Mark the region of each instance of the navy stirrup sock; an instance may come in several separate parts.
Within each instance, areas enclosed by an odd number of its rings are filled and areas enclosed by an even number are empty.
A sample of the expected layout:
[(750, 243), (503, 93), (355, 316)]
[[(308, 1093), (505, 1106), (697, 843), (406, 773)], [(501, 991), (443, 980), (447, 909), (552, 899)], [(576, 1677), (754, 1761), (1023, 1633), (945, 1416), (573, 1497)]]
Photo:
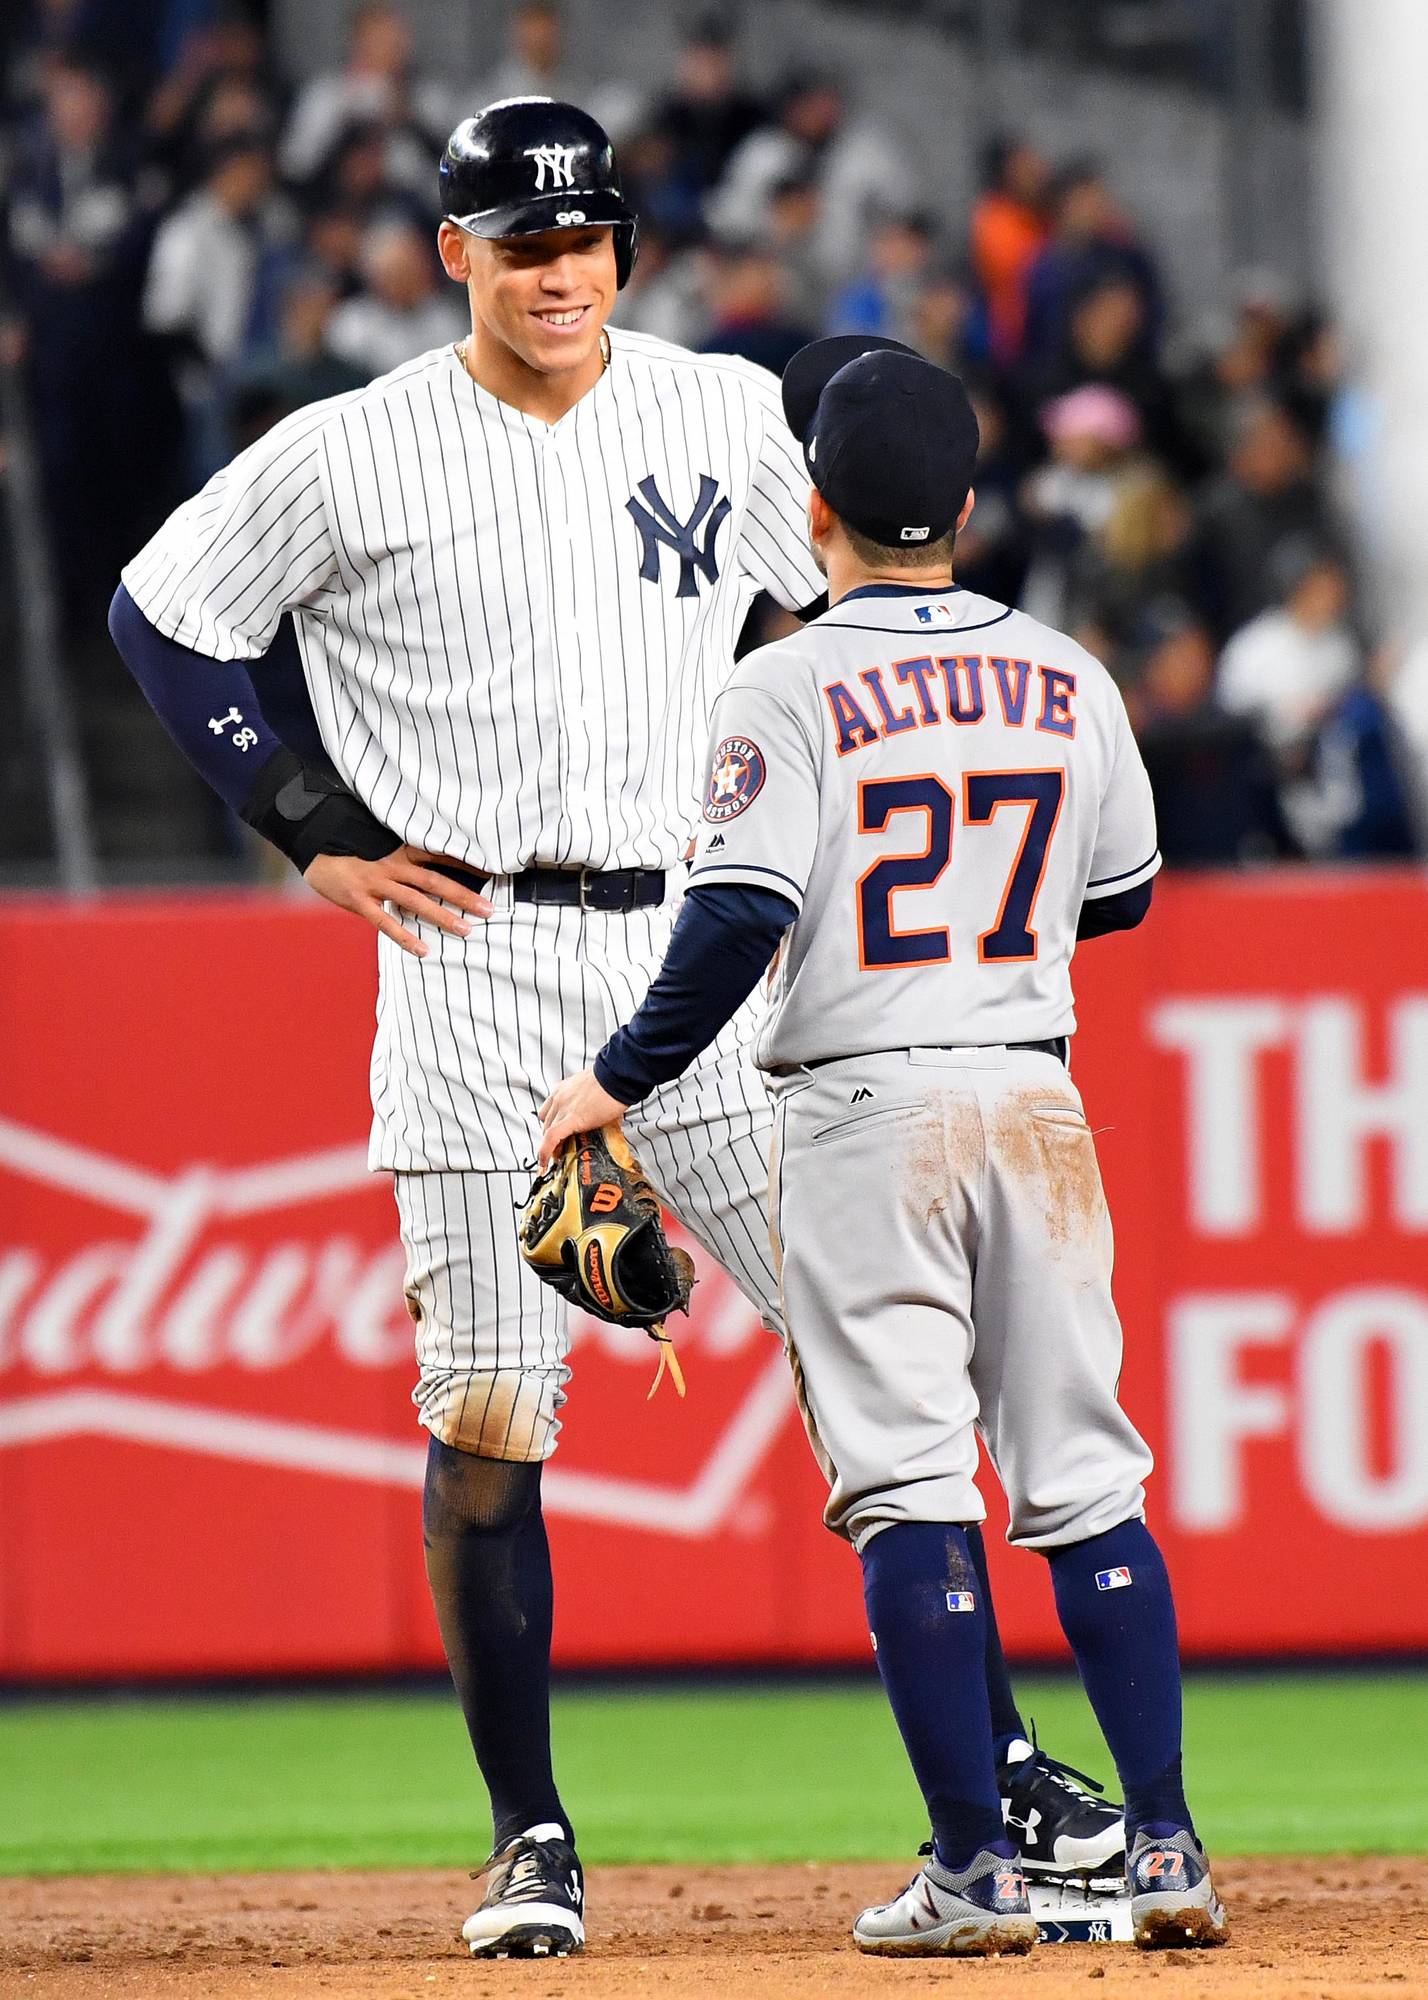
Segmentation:
[(987, 1846), (1011, 1859), (996, 1781), (985, 1670), (986, 1637), (984, 1590), (970, 1559), (965, 1531), (958, 1525), (902, 1522), (881, 1530), (862, 1549), (865, 1603), (879, 1671), (931, 1819), (936, 1857), (947, 1868), (958, 1871)]
[(981, 1592), (981, 1601), (986, 1623), (985, 1672), (995, 1750), (999, 1763), (1004, 1758), (1007, 1747), (1014, 1740), (1029, 1741), (1028, 1732), (1015, 1698), (1000, 1637), (988, 1571), (983, 1533), (979, 1523), (964, 1528), (969, 1554)]
[(1184, 1795), (1181, 1768), (1182, 1697), (1175, 1610), (1163, 1556), (1143, 1521), (1133, 1519), (1087, 1541), (1047, 1551), (1060, 1623), (1074, 1654), (1086, 1692), (1113, 1757), (1124, 1795), (1128, 1844), (1140, 1828), (1150, 1826), (1158, 1832), (1192, 1825)]
[(549, 1550), (540, 1503), (540, 1465), (492, 1460), (457, 1451), (432, 1438), (429, 1443), (422, 1518), (427, 1570), (447, 1658), (479, 1767), (491, 1797), (496, 1849), (537, 1824), (555, 1823), (574, 1840), (552, 1774), (549, 1719), (550, 1650), (553, 1594)]

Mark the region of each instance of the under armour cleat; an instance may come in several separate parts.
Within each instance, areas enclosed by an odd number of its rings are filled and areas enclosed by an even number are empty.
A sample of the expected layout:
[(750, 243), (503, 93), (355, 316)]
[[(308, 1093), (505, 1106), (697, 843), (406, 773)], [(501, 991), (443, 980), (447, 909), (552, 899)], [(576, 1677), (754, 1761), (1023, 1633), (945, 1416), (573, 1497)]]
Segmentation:
[(1017, 1862), (983, 1849), (964, 1870), (954, 1873), (938, 1862), (929, 1843), (919, 1851), (928, 1860), (903, 1893), (892, 1902), (864, 1910), (853, 1926), (854, 1943), (864, 1953), (903, 1956), (988, 1956), (1029, 1952), (1037, 1939), (1037, 1923), (1029, 1908), (1024, 1878)]
[(1154, 1835), (1143, 1829), (1136, 1835), (1127, 1868), (1134, 1942), (1143, 1949), (1190, 1946), (1219, 1946), (1228, 1936), (1228, 1917), (1213, 1888), (1207, 1855), (1191, 1831), (1179, 1828), (1168, 1835)]
[(472, 1879), (490, 1878), (482, 1903), (463, 1925), (462, 1934), (473, 1955), (488, 1958), (564, 1957), (580, 1952), (585, 1945), (583, 1872), (575, 1851), (557, 1824), (536, 1825), (495, 1852)]
[(1093, 1779), (1043, 1752), (1034, 1740), (1014, 1740), (996, 1772), (1008, 1837), (1017, 1847), (1020, 1864), (1029, 1878), (1048, 1881), (1122, 1876), (1125, 1866), (1125, 1833), (1121, 1807), (1100, 1796), (1103, 1788)]

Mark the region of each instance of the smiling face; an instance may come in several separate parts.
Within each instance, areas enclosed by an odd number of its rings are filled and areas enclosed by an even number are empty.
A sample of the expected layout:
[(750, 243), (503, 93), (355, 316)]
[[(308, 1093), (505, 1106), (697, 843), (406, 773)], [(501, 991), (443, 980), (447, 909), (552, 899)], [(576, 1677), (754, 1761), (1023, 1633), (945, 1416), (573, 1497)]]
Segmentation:
[(615, 302), (617, 286), (613, 230), (609, 225), (554, 229), (535, 234), (487, 240), (444, 222), (437, 238), (447, 275), (467, 284), (477, 352), (496, 344), (537, 375), (556, 376), (586, 372), (599, 360), (599, 338)]

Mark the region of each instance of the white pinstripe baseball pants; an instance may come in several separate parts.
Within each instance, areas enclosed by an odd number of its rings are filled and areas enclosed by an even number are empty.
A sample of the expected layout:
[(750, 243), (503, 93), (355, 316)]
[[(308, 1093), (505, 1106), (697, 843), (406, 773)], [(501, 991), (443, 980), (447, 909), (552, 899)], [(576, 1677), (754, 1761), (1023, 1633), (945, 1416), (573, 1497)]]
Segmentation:
[[(506, 1460), (544, 1460), (554, 1449), (568, 1379), (568, 1313), (564, 1302), (525, 1267), (517, 1248), (516, 1213), (532, 1177), (524, 1171), (436, 1170), (396, 1174), (396, 1194), (407, 1261), (407, 1298), (415, 1320), (420, 1379), (414, 1395), (422, 1425), (448, 1445)], [(626, 1121), (629, 1135), (667, 1206), (708, 1254), (726, 1269), (767, 1324), (782, 1331), (767, 1229), (767, 1162), (771, 1112), (762, 1084), (740, 1048), (715, 1054), (635, 1108)]]

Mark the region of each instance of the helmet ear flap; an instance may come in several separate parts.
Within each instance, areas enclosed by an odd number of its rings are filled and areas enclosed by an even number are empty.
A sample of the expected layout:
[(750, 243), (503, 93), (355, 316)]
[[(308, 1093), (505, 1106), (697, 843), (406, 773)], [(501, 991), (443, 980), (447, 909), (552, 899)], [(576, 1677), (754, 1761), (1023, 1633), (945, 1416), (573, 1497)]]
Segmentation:
[(617, 289), (623, 289), (629, 279), (638, 256), (639, 238), (639, 227), (637, 218), (631, 218), (630, 222), (616, 225), (613, 233), (616, 263)]

